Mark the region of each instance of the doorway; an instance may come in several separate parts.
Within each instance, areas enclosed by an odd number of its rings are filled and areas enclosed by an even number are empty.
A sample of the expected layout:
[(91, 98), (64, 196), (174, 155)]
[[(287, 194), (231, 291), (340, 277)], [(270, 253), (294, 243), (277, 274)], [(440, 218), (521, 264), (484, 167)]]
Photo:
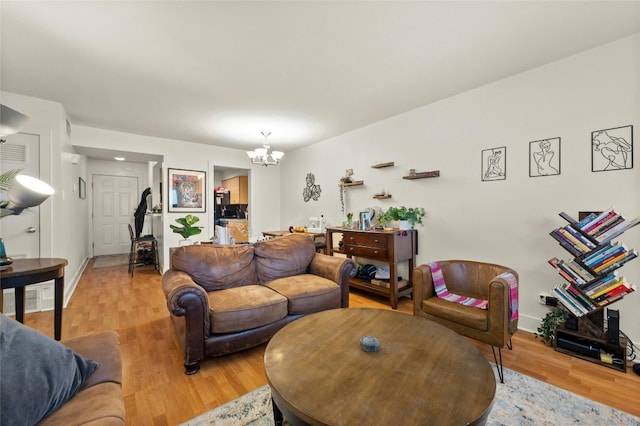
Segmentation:
[(128, 226), (132, 223), (138, 195), (138, 177), (102, 175), (93, 175), (92, 179), (93, 193), (93, 216), (94, 256), (125, 254), (129, 253), (131, 241)]

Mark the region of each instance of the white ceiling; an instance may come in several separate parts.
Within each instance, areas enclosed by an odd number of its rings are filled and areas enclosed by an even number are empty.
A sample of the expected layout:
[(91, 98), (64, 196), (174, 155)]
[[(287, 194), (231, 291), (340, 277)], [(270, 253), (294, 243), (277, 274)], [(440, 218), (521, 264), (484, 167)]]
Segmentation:
[(260, 131), (271, 130), (270, 143), (282, 152), (314, 143), (620, 38), (640, 32), (640, 1), (440, 1), (252, 1), (69, 1), (26, 2), (4, 0), (0, 2), (1, 90), (62, 102), (73, 124), (216, 145), (253, 149), (263, 141)]

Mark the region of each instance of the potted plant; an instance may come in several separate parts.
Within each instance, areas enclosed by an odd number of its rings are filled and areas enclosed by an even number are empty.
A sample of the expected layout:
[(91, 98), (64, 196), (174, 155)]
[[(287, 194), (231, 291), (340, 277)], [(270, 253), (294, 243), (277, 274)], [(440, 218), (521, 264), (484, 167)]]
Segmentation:
[(553, 346), (555, 335), (555, 331), (557, 327), (565, 322), (568, 316), (568, 313), (562, 309), (555, 307), (548, 312), (542, 320), (540, 325), (537, 329), (536, 338), (541, 336), (543, 344), (550, 346)]
[[(385, 219), (392, 221), (400, 221), (399, 228), (402, 229), (414, 229), (416, 224), (423, 225), (422, 219), (426, 214), (425, 209), (420, 207), (412, 207), (408, 208), (404, 206), (398, 207), (391, 206), (384, 214)], [(405, 221), (405, 223), (401, 222)]]
[(180, 234), (184, 239), (180, 241), (179, 245), (189, 245), (189, 238), (194, 235), (197, 235), (201, 233), (203, 227), (199, 226), (195, 226), (193, 225), (199, 221), (199, 217), (191, 215), (186, 216), (174, 220), (183, 226), (170, 225), (170, 227), (174, 233)]

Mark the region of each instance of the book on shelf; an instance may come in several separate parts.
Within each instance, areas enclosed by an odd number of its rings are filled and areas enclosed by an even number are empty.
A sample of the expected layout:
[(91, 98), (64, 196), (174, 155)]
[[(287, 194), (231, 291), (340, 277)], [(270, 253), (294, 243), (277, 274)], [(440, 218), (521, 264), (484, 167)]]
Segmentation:
[(597, 235), (617, 223), (625, 219), (622, 216), (615, 212), (610, 212), (609, 214), (588, 228), (583, 231), (589, 235), (593, 236)]
[(610, 207), (602, 212), (593, 219), (582, 224), (580, 228), (584, 232), (588, 233), (592, 229), (603, 222), (609, 217), (613, 215), (617, 215), (614, 209), (614, 207)]
[(634, 291), (633, 286), (625, 282), (611, 290), (593, 299), (598, 305), (607, 299), (615, 297), (619, 295), (625, 295), (630, 292)]
[(592, 241), (586, 236), (569, 225), (561, 229), (566, 233), (570, 234), (571, 237), (587, 247), (587, 251), (594, 248), (598, 245)]
[(620, 277), (608, 282), (592, 290), (586, 291), (584, 293), (592, 299), (595, 299), (601, 295), (606, 293), (616, 288), (621, 285), (624, 285), (625, 281), (624, 277)]
[(631, 221), (627, 221), (625, 220), (617, 225), (612, 227), (599, 235), (595, 238), (599, 243), (603, 243), (609, 241), (614, 238), (640, 223), (640, 217), (639, 217)]
[(553, 292), (561, 303), (576, 317), (580, 317), (584, 315), (589, 312), (589, 311), (572, 298), (563, 287), (563, 285), (557, 285), (553, 290)]
[(613, 243), (609, 243), (601, 246), (582, 258), (582, 262), (587, 266), (591, 268), (593, 266), (601, 263), (603, 259), (607, 258), (616, 253), (622, 251), (626, 251), (627, 249), (625, 245), (618, 242)]
[(610, 284), (611, 281), (619, 279), (616, 272), (612, 272), (612, 273), (602, 276), (595, 280), (589, 283), (582, 287), (582, 290), (587, 293), (593, 290), (598, 291), (597, 288), (603, 288), (603, 286)]
[(617, 263), (629, 256), (633, 256), (636, 251), (632, 250), (630, 251), (621, 251), (614, 253), (607, 257), (602, 259), (596, 264), (592, 266), (593, 271), (597, 273), (604, 270), (613, 264)]
[(555, 239), (568, 251), (575, 256), (582, 256), (590, 250), (583, 245), (581, 246), (575, 244), (572, 240), (567, 237), (567, 235), (560, 232), (560, 227), (549, 234)]
[(607, 264), (604, 268), (598, 268), (597, 274), (605, 274), (610, 272), (623, 266), (624, 264), (637, 257), (636, 251), (632, 249), (624, 254), (620, 259), (614, 259)]
[(632, 292), (636, 290), (636, 286), (635, 285), (631, 285), (623, 291), (620, 291), (619, 293), (606, 298), (597, 303), (599, 307), (603, 307), (607, 305), (615, 302), (621, 299), (627, 295), (627, 294)]
[(619, 216), (614, 216), (592, 230), (589, 234), (595, 238), (607, 231), (621, 224), (627, 222), (622, 216), (618, 215)]
[(589, 298), (584, 295), (578, 290), (574, 287), (570, 285), (565, 287), (567, 294), (584, 307), (587, 311), (591, 311), (597, 308), (595, 303)]
[(574, 260), (570, 261), (565, 261), (565, 264), (574, 271), (582, 278), (584, 282), (580, 284), (583, 284), (591, 281), (596, 277), (590, 272), (584, 268), (577, 262)]
[(551, 265), (555, 267), (559, 274), (565, 278), (568, 281), (572, 283), (576, 283), (577, 285), (577, 280), (575, 276), (570, 272), (566, 270), (564, 265), (562, 261), (556, 258), (553, 258), (548, 261)]

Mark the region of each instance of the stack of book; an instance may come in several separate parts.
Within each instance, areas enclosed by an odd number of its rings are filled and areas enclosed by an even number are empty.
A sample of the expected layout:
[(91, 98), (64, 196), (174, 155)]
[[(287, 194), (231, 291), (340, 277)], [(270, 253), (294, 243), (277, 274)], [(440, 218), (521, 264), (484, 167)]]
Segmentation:
[(599, 214), (591, 213), (578, 223), (580, 230), (595, 240), (599, 245), (610, 241), (632, 227), (640, 223), (640, 217), (630, 221), (624, 219), (613, 207)]
[(556, 229), (549, 234), (560, 243), (564, 248), (575, 256), (581, 256), (588, 252), (598, 245), (592, 241), (586, 236), (576, 229), (571, 224), (564, 227)]
[(603, 307), (618, 300), (627, 294), (636, 290), (636, 286), (626, 282), (624, 277), (619, 277), (614, 273), (602, 278), (582, 288), (578, 288), (572, 284), (566, 283), (561, 284), (555, 287), (553, 291), (556, 296), (575, 316), (582, 316), (598, 308)]

